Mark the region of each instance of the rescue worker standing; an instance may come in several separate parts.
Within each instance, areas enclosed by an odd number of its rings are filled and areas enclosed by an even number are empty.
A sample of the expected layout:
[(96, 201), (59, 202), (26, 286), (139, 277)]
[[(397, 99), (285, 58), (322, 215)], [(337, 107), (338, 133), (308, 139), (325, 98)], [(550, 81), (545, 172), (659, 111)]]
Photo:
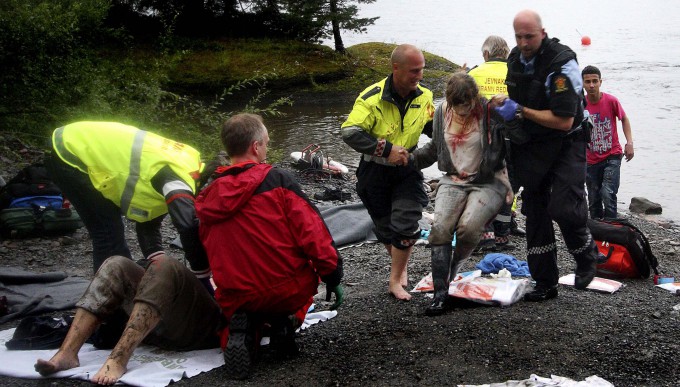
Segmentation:
[(414, 244), (420, 233), (418, 222), (422, 215), (422, 208), (430, 202), (424, 190), (422, 173), (413, 166), (408, 164), (408, 153), (415, 149), (422, 131), (431, 132), (434, 109), (432, 92), (419, 84), (422, 78), (425, 61), (422, 52), (413, 45), (403, 44), (395, 48), (391, 56), (392, 74), (362, 91), (346, 121), (342, 125), (342, 137), (347, 144), (362, 155), (357, 172), (357, 192), (375, 224), (377, 238), (384, 244), (391, 259), (391, 271), (389, 281), (389, 292), (397, 299), (407, 301), (412, 297), (404, 288), (408, 284), (407, 265)]
[(200, 153), (192, 147), (128, 125), (112, 122), (84, 122), (73, 123), (56, 129), (52, 136), (52, 152), (45, 164), (51, 176), (77, 210), (92, 238), (93, 252), (93, 264), (95, 273), (107, 257), (118, 255), (133, 258), (125, 240), (124, 225), (121, 214), (135, 222), (138, 241), (145, 259), (149, 259), (164, 254), (160, 229), (163, 218), (168, 212), (179, 233), (181, 241), (192, 270), (206, 287), (209, 283), (210, 271), (207, 258), (198, 236), (198, 224), (194, 208), (194, 195), (201, 168)]
[(517, 45), (509, 55), (506, 82), (510, 99), (505, 99), (502, 105), (496, 108), (506, 121), (511, 144), (512, 162), (520, 184), (524, 186), (522, 210), (526, 217), (528, 261), (531, 274), (536, 282), (535, 290), (525, 295), (526, 301), (540, 301), (557, 297), (558, 272), (557, 261), (557, 249), (552, 220), (558, 223), (569, 252), (576, 258), (575, 287), (584, 290), (594, 277), (596, 268), (597, 249), (586, 223), (588, 214), (585, 188), (586, 150), (587, 137), (581, 127), (583, 116), (582, 82), (575, 53), (556, 38), (548, 38), (538, 13), (525, 9), (515, 16), (513, 23)]

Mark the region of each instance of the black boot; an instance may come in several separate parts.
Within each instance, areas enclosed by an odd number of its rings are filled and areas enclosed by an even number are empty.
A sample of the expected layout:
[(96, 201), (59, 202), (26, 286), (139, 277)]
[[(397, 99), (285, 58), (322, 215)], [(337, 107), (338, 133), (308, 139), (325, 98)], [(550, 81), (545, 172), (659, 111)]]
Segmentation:
[(558, 295), (557, 285), (551, 285), (537, 284), (534, 289), (534, 290), (524, 295), (524, 301), (535, 302), (539, 302), (554, 298), (556, 298)]
[(447, 310), (448, 294), (450, 279), (452, 252), (452, 247), (450, 243), (443, 245), (431, 246), (431, 263), (434, 288), (434, 298), (432, 303), (425, 311), (426, 316), (435, 316), (443, 314)]
[(575, 277), (574, 288), (581, 290), (585, 289), (595, 277), (599, 252), (595, 243), (591, 241), (591, 245), (585, 253), (573, 255), (576, 261)]
[(249, 321), (249, 317), (244, 312), (237, 312), (231, 318), (229, 329), (229, 336), (227, 346), (224, 350), (223, 355), (227, 372), (232, 379), (242, 380), (247, 378), (250, 372), (250, 368), (253, 361), (255, 340), (254, 328), (253, 323)]
[(295, 340), (295, 332), (296, 328), (293, 322), (294, 316), (280, 315), (272, 317), (271, 322), (270, 346), (274, 353), (275, 358), (283, 360), (291, 359), (297, 357), (299, 354), (299, 348)]

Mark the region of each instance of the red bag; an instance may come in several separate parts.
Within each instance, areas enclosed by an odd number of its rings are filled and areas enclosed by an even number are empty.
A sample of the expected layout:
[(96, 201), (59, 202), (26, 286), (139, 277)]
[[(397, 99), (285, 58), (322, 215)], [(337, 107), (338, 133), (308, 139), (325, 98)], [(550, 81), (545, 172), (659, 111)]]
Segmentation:
[(597, 272), (605, 276), (624, 278), (637, 278), (641, 277), (636, 264), (634, 262), (627, 248), (621, 245), (604, 241), (599, 241), (595, 240), (599, 251), (607, 258), (605, 262), (597, 265)]
[(624, 219), (612, 219), (600, 221), (588, 219), (588, 226), (599, 250), (606, 258), (605, 262), (598, 264), (597, 269), (599, 274), (611, 277), (624, 278), (649, 278), (652, 270), (657, 275), (658, 261), (652, 252), (648, 241), (642, 231)]

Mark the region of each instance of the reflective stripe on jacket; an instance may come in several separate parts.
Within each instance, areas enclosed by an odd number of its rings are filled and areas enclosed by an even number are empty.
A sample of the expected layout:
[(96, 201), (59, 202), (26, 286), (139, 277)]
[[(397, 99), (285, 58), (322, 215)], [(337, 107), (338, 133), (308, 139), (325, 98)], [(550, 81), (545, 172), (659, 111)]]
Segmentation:
[(417, 145), (421, 133), (425, 125), (432, 120), (434, 114), (433, 93), (428, 89), (419, 84), (415, 97), (407, 105), (403, 117), (389, 90), (388, 77), (366, 88), (355, 101), (354, 106), (346, 121), (342, 124), (342, 128), (354, 126), (360, 127), (376, 139), (386, 139), (389, 143), (410, 149)]
[(113, 122), (84, 122), (70, 124), (53, 131), (52, 141), (55, 152), (63, 161), (87, 174), (94, 187), (105, 197), (120, 207), (123, 214), (131, 220), (142, 222), (151, 220), (168, 212), (164, 196), (152, 187), (151, 180), (160, 169), (167, 165), (195, 192), (196, 186), (195, 180), (201, 168), (200, 153), (192, 147), (131, 126)]

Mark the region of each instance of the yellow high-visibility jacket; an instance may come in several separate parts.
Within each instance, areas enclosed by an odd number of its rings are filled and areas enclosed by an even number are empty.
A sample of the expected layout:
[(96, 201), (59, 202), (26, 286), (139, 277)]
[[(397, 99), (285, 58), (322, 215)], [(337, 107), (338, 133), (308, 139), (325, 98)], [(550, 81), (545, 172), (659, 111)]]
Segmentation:
[(151, 180), (161, 168), (168, 166), (195, 192), (197, 179), (203, 166), (200, 160), (200, 153), (192, 147), (128, 125), (112, 122), (92, 122), (85, 121), (74, 123), (58, 128), (53, 132), (52, 139), (53, 148), (57, 155), (66, 163), (88, 175), (94, 187), (106, 197), (121, 208), (121, 212), (129, 219), (140, 222), (149, 221), (168, 212), (164, 196), (152, 187)]

